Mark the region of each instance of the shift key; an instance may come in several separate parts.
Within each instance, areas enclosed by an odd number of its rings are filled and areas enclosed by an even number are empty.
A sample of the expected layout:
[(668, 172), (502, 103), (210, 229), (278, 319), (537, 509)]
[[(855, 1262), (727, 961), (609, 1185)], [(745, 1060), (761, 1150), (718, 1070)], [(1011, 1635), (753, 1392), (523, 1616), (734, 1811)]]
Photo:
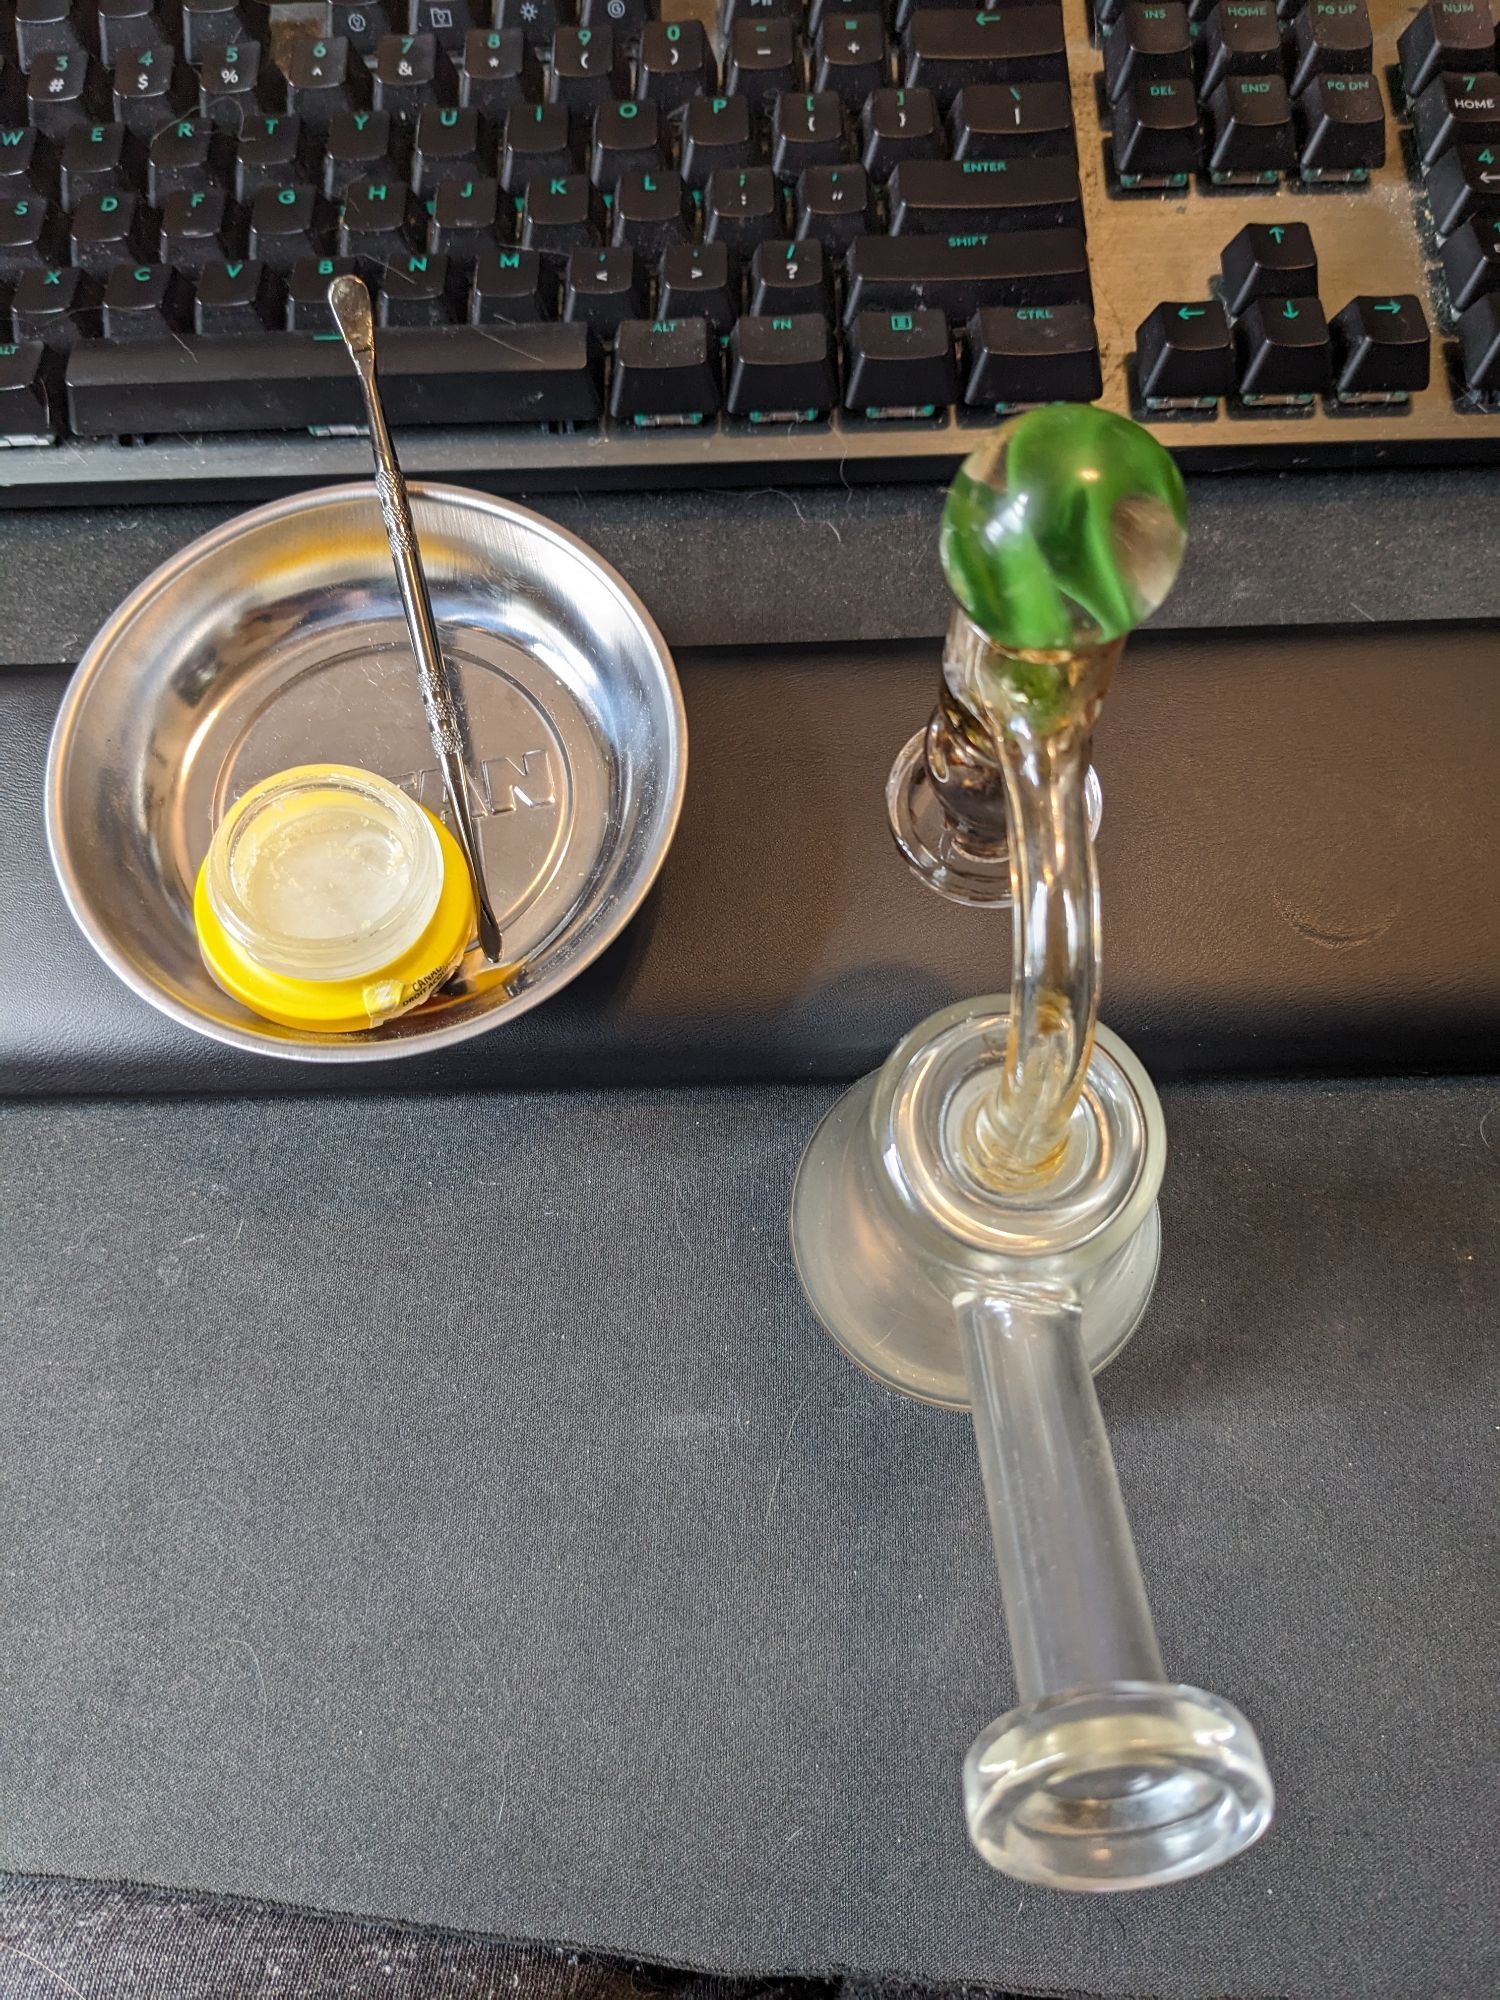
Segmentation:
[(931, 307), (945, 311), (951, 323), (963, 323), (982, 306), (1049, 305), (1076, 300), (1092, 304), (1084, 237), (1078, 229), (1064, 228), (936, 235), (868, 236), (858, 239), (848, 252), (846, 318), (851, 321), (860, 311)]
[(1045, 228), (1082, 228), (1084, 218), (1077, 165), (1071, 157), (1037, 159), (902, 162), (889, 183), (890, 230), (893, 235), (916, 233), (949, 234), (964, 230), (996, 231)]

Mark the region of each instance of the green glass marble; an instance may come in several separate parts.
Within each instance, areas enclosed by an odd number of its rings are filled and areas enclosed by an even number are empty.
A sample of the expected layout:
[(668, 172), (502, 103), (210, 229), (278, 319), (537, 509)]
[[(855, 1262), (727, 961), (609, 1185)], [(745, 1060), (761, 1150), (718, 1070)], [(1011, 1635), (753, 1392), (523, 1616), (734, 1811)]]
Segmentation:
[(993, 644), (1009, 652), (1069, 651), (1122, 638), (1158, 608), (1175, 582), (1186, 543), (1186, 498), (1183, 480), (1168, 452), (1145, 430), (1129, 420), (1093, 406), (1058, 404), (1032, 410), (993, 432), (965, 462), (950, 490), (942, 521), (941, 554), (949, 586), (969, 617)]

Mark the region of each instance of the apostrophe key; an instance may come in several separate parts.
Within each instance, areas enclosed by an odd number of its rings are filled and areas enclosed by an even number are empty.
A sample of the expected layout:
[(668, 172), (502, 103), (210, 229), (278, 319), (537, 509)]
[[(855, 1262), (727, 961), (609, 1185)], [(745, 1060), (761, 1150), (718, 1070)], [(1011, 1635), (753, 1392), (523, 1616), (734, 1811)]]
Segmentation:
[(1019, 407), (1060, 401), (1091, 402), (1102, 394), (1102, 374), (1097, 331), (1091, 311), (1076, 303), (1047, 307), (981, 309), (968, 322), (963, 345), (963, 401), (970, 406), (1008, 412)]
[(832, 408), (839, 397), (831, 330), (820, 314), (748, 315), (739, 318), (730, 337), (726, 358), (727, 375), (726, 406), (730, 414), (757, 423), (784, 421), (811, 422)]
[(873, 193), (864, 167), (857, 165), (833, 166), (813, 166), (805, 169), (798, 180), (795, 199), (798, 237), (819, 241), (833, 253), (842, 252), (859, 236), (876, 226), (877, 216)]
[(1136, 331), (1136, 369), (1138, 393), (1146, 409), (1161, 411), (1209, 410), (1231, 393), (1233, 378), (1233, 342), (1223, 305), (1216, 299), (1186, 302), (1170, 301), (1159, 304)]
[(1397, 45), (1404, 87), (1408, 100), (1414, 100), (1441, 72), (1484, 73), (1495, 68), (1496, 34), (1488, 0), (1428, 0), (1399, 34)]
[(1316, 294), (1318, 279), (1317, 259), (1310, 230), (1304, 222), (1253, 224), (1243, 227), (1222, 251), (1221, 267), (1225, 305), (1232, 318), (1239, 316), (1255, 298), (1279, 298)]
[(1335, 390), (1341, 402), (1403, 402), (1428, 385), (1431, 369), (1429, 325), (1421, 303), (1413, 294), (1384, 297), (1360, 295), (1339, 312), (1332, 323), (1336, 375)]
[(1235, 323), (1239, 391), (1242, 402), (1251, 407), (1269, 402), (1292, 405), (1305, 404), (1332, 388), (1332, 365), (1329, 332), (1321, 306), (1317, 298), (1264, 297), (1255, 299)]
[(640, 427), (698, 425), (717, 412), (721, 402), (715, 352), (717, 344), (706, 321), (700, 318), (625, 321), (618, 329), (610, 402), (612, 416)]
[(872, 311), (857, 313), (846, 331), (844, 405), (871, 418), (930, 417), (958, 400), (958, 378), (952, 340), (944, 313), (928, 309), (898, 313)]

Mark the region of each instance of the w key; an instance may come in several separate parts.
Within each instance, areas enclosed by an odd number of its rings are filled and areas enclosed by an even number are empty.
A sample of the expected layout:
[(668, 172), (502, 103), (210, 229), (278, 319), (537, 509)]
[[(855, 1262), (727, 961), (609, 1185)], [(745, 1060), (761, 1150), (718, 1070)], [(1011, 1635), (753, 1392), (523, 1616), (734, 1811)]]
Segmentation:
[(892, 235), (923, 233), (945, 234), (966, 229), (990, 231), (1083, 227), (1083, 210), (1077, 165), (1071, 157), (1054, 156), (1029, 159), (903, 162), (889, 185), (890, 225)]

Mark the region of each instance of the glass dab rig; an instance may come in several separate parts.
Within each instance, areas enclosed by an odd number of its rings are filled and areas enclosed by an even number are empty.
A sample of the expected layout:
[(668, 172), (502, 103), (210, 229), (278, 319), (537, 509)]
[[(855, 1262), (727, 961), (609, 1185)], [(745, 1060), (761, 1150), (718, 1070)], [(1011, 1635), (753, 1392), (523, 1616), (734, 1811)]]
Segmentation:
[[(809, 1142), (793, 1188), (791, 1232), (800, 1278), (812, 1308), (845, 1352), (888, 1386), (936, 1403), (972, 1409), (1020, 1703), (977, 1737), (963, 1765), (968, 1831), (981, 1856), (1008, 1875), (1063, 1888), (1111, 1891), (1173, 1881), (1218, 1866), (1261, 1836), (1272, 1818), (1272, 1787), (1253, 1728), (1227, 1701), (1166, 1678), (1092, 1376), (1123, 1347), (1144, 1313), (1156, 1278), (1166, 1128), (1145, 1069), (1097, 1017), (1101, 959), (1098, 878), (1088, 817), (1091, 733), (1126, 637), (1170, 592), (1185, 550), (1185, 489), (1170, 456), (1139, 426), (1096, 408), (1056, 405), (1026, 413), (989, 437), (963, 466), (946, 502), (940, 550), (954, 601), (938, 712), (920, 740), (922, 841), (902, 846), (931, 885), (954, 895), (950, 863), (986, 865), (973, 900), (994, 901), (994, 854), (1002, 856), (1013, 913), (1011, 992), (958, 1003), (929, 1018), (833, 1107)], [(913, 798), (910, 745), (892, 774), (892, 800)]]

